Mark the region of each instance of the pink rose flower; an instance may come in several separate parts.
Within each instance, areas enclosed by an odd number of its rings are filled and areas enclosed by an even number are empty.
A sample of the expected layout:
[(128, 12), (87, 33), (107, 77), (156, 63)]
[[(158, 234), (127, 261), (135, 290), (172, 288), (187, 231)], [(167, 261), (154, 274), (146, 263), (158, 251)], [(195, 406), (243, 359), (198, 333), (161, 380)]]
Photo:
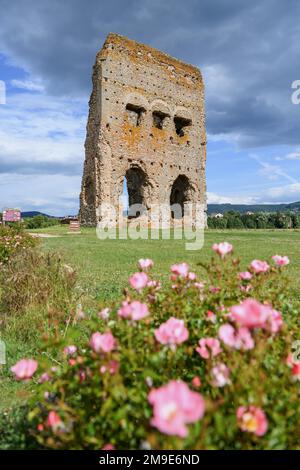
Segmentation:
[(138, 291), (140, 291), (145, 287), (146, 287), (149, 280), (149, 279), (146, 273), (142, 272), (136, 272), (136, 273), (132, 275), (129, 279), (129, 284), (130, 282), (131, 287)]
[(30, 359), (23, 359), (19, 361), (12, 367), (11, 366), (11, 370), (15, 375), (15, 379), (20, 380), (27, 381), (32, 378), (38, 367), (38, 365), (37, 361)]
[(252, 274), (248, 271), (243, 271), (245, 272), (240, 272), (239, 275), (239, 279), (242, 280), (247, 281), (252, 279)]
[(115, 450), (115, 446), (111, 444), (108, 443), (106, 444), (102, 447), (102, 450), (110, 451), (111, 450)]
[(149, 259), (140, 259), (138, 262), (138, 264), (139, 268), (143, 270), (147, 270), (153, 267), (154, 263), (153, 260)]
[(219, 292), (220, 292), (220, 288), (215, 286), (210, 286), (209, 289), (210, 293), (215, 294)]
[(206, 319), (212, 323), (216, 323), (217, 319), (217, 317), (212, 311), (208, 310), (206, 314)]
[(292, 373), (292, 377), (294, 381), (300, 380), (300, 363), (297, 363), (293, 364), (291, 372)]
[(192, 380), (192, 383), (193, 387), (198, 388), (200, 388), (202, 384), (201, 380), (199, 376), (194, 376)]
[(290, 262), (289, 258), (286, 256), (275, 255), (271, 257), (277, 266), (284, 266), (289, 264)]
[(281, 312), (279, 312), (270, 308), (269, 310), (269, 314), (266, 326), (266, 330), (267, 329), (272, 333), (276, 334), (281, 329), (283, 325), (283, 321)]
[(248, 328), (242, 327), (235, 329), (231, 324), (225, 324), (220, 327), (218, 335), (224, 344), (235, 349), (240, 350), (248, 350), (253, 349), (254, 345), (254, 341)]
[(200, 394), (190, 390), (186, 383), (182, 381), (172, 381), (157, 389), (152, 389), (148, 396), (148, 401), (153, 407), (153, 417), (151, 421), (152, 426), (156, 427), (162, 433), (170, 435), (176, 435), (183, 438), (188, 435), (187, 424), (196, 422), (202, 418), (204, 414), (205, 408), (204, 400)]
[(39, 383), (43, 383), (47, 382), (51, 380), (51, 376), (47, 373), (46, 372), (42, 374), (41, 375), (39, 379)]
[(93, 350), (94, 352), (99, 353), (103, 352), (104, 353), (108, 353), (112, 351), (112, 350), (116, 348), (116, 340), (112, 334), (110, 332), (102, 334), (98, 332), (94, 332), (96, 333), (93, 333), (90, 339), (90, 346)]
[(293, 381), (295, 381), (300, 380), (300, 361), (294, 359), (293, 354), (291, 353), (289, 353), (287, 358), (286, 361), (287, 365), (291, 368), (291, 372)]
[(109, 308), (105, 308), (103, 309), (97, 314), (99, 318), (101, 318), (103, 320), (108, 320), (109, 318), (110, 313), (110, 309)]
[(212, 385), (216, 387), (223, 387), (228, 384), (230, 384), (230, 371), (228, 367), (225, 364), (221, 363), (222, 364), (218, 364), (212, 368), (211, 372), (212, 380)]
[(122, 306), (118, 311), (118, 315), (124, 318), (127, 318), (132, 320), (135, 321), (142, 319), (148, 316), (149, 314), (148, 306), (144, 303), (142, 303), (138, 301), (126, 302), (128, 301), (124, 301), (122, 302)]
[(248, 407), (240, 406), (237, 411), (237, 417), (238, 425), (242, 431), (256, 434), (258, 436), (263, 436), (267, 432), (268, 426), (268, 422), (264, 411), (260, 408), (252, 405)]
[(258, 260), (253, 260), (250, 265), (254, 273), (258, 274), (267, 272), (268, 271), (270, 267), (268, 263), (264, 261)]
[(179, 264), (175, 264), (171, 266), (171, 272), (173, 273), (174, 277), (174, 279), (172, 278), (174, 280), (178, 277), (182, 278), (186, 278), (188, 275), (189, 269), (189, 265), (186, 263), (183, 263)]
[(194, 283), (194, 285), (197, 289), (202, 290), (205, 286), (206, 285), (202, 282), (198, 282)]
[(269, 309), (266, 305), (262, 304), (254, 299), (245, 299), (240, 305), (236, 305), (230, 308), (231, 318), (239, 324), (246, 327), (251, 329), (254, 328), (265, 327), (266, 322), (269, 316)]
[(74, 345), (69, 345), (64, 348), (64, 354), (67, 356), (73, 356), (77, 351), (77, 347)]
[(180, 344), (187, 340), (189, 335), (188, 331), (183, 322), (185, 321), (171, 317), (164, 323), (162, 323), (158, 329), (156, 329), (154, 333), (157, 341), (163, 344), (173, 345)]
[(54, 432), (55, 432), (64, 427), (63, 423), (59, 415), (54, 411), (50, 411), (46, 422), (46, 426), (51, 427)]
[(196, 276), (197, 277), (195, 273), (193, 272), (189, 272), (188, 274), (188, 278), (191, 282), (192, 281), (196, 280)]
[(252, 285), (250, 284), (246, 285), (240, 285), (239, 287), (242, 292), (247, 293), (251, 291), (252, 289)]
[(157, 290), (161, 289), (161, 283), (159, 281), (153, 280), (149, 280), (147, 284), (147, 287), (156, 289)]
[(213, 244), (212, 249), (222, 258), (223, 258), (233, 250), (233, 246), (230, 243), (226, 242), (222, 242), (218, 244), (217, 243)]
[(196, 348), (196, 350), (203, 359), (208, 359), (216, 356), (222, 352), (222, 349), (221, 349), (219, 340), (214, 338), (203, 338), (199, 340), (199, 347)]

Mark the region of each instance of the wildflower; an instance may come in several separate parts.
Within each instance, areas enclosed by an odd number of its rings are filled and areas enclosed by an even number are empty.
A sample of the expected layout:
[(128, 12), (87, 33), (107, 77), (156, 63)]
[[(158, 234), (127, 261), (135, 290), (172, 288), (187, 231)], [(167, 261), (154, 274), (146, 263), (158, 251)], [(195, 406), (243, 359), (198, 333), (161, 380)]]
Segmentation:
[(148, 306), (144, 303), (142, 303), (138, 301), (134, 301), (130, 302), (125, 301), (122, 303), (122, 307), (118, 310), (118, 315), (124, 318), (128, 318), (134, 321), (142, 319), (149, 315), (149, 313)]
[(136, 272), (136, 273), (132, 275), (129, 279), (129, 284), (130, 282), (131, 287), (138, 291), (141, 291), (145, 286), (146, 288), (149, 279), (148, 278), (147, 274), (143, 272)]
[(189, 335), (188, 331), (184, 324), (184, 321), (173, 317), (170, 317), (166, 322), (161, 324), (159, 328), (155, 330), (154, 334), (158, 342), (162, 344), (166, 344), (173, 345), (180, 344), (187, 340)]
[(219, 340), (214, 338), (203, 338), (199, 340), (199, 347), (196, 348), (196, 350), (202, 358), (207, 359), (214, 357), (221, 353), (222, 351)]
[(261, 408), (252, 405), (248, 407), (240, 406), (237, 411), (237, 417), (238, 425), (242, 431), (256, 434), (258, 436), (263, 436), (267, 432), (268, 426), (268, 422), (266, 416), (264, 412)]
[(148, 396), (148, 401), (153, 407), (153, 417), (151, 421), (152, 426), (156, 427), (162, 433), (170, 435), (176, 435), (183, 438), (188, 435), (188, 430), (185, 424), (193, 423), (199, 420), (203, 417), (205, 409), (204, 401), (202, 397), (199, 393), (191, 391), (185, 382), (172, 380), (167, 384), (157, 389), (152, 389)]
[(284, 266), (289, 264), (290, 262), (289, 258), (286, 256), (275, 255), (271, 257), (277, 266)]
[(153, 260), (149, 259), (140, 259), (138, 262), (138, 264), (139, 268), (143, 270), (147, 270), (153, 267), (154, 263)]
[(15, 379), (20, 380), (27, 381), (32, 378), (38, 367), (38, 365), (37, 361), (30, 359), (23, 359), (19, 361), (12, 367), (11, 366), (11, 370), (15, 375)]
[(218, 244), (217, 243), (213, 244), (212, 249), (222, 258), (223, 258), (233, 250), (233, 246), (229, 243), (227, 242), (223, 242)]
[(93, 333), (90, 339), (90, 345), (94, 352), (98, 353), (102, 352), (107, 353), (111, 352), (116, 346), (116, 341), (114, 337), (110, 332), (102, 334), (98, 332), (94, 332), (96, 333)]
[(228, 384), (230, 383), (230, 371), (226, 365), (222, 363), (220, 363), (213, 367), (211, 371), (212, 381), (212, 385), (216, 387), (223, 387)]
[(258, 260), (253, 260), (250, 265), (251, 268), (255, 274), (257, 274), (264, 273), (268, 271), (270, 267), (268, 263), (264, 261)]

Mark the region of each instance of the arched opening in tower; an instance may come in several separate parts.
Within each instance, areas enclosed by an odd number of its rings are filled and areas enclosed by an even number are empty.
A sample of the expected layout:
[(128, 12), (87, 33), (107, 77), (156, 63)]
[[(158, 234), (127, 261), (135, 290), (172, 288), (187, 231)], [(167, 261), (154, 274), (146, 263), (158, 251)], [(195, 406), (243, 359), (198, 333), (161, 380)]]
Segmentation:
[(147, 211), (148, 204), (147, 199), (149, 196), (149, 182), (146, 174), (141, 168), (137, 167), (130, 167), (126, 172), (124, 180), (125, 180), (127, 185), (128, 201), (128, 218), (134, 218), (138, 217)]
[(184, 204), (191, 201), (191, 196), (192, 188), (190, 184), (189, 179), (184, 175), (179, 175), (174, 182), (172, 186), (170, 197), (171, 215), (173, 219), (181, 219), (184, 215)]

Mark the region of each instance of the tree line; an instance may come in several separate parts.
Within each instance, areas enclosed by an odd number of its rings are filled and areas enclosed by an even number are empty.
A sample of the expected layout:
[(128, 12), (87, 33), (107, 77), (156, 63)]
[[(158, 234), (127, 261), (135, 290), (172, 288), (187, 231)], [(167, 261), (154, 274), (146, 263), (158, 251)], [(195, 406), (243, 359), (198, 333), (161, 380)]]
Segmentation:
[(208, 228), (221, 229), (291, 229), (300, 228), (300, 213), (287, 213), (280, 212), (272, 213), (260, 212), (248, 214), (231, 211), (223, 213), (223, 217), (210, 215), (207, 217)]

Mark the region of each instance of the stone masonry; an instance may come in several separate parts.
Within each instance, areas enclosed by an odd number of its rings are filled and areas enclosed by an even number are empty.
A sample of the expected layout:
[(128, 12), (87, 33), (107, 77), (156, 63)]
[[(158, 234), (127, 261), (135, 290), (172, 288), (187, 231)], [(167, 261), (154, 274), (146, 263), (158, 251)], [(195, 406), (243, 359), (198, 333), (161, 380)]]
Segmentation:
[(95, 226), (98, 221), (97, 209), (101, 203), (109, 203), (118, 206), (123, 187), (124, 178), (126, 177), (130, 205), (139, 203), (148, 208), (153, 204), (179, 204), (183, 207), (185, 202), (201, 203), (206, 208), (206, 182), (205, 178), (206, 144), (204, 98), (204, 86), (201, 74), (198, 68), (184, 63), (160, 51), (115, 34), (109, 34), (101, 50), (97, 55), (93, 71), (93, 88), (89, 104), (89, 114), (85, 147), (86, 152), (80, 200), (80, 219), (83, 224)]

